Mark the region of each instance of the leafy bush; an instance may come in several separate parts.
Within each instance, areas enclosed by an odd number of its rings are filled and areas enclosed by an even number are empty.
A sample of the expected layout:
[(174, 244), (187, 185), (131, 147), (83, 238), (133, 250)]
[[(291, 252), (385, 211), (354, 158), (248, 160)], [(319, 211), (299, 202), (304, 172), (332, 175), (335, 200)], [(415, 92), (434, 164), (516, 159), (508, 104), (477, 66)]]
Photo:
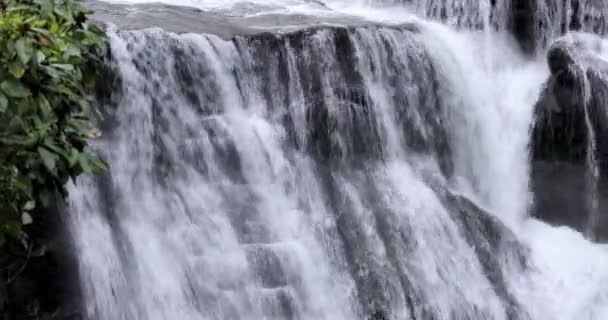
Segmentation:
[(87, 149), (87, 140), (99, 134), (89, 126), (93, 103), (90, 93), (95, 76), (95, 58), (103, 43), (102, 32), (97, 28), (87, 24), (88, 12), (83, 9), (78, 0), (0, 0), (0, 88), (0, 246), (20, 242), (28, 246), (22, 225), (32, 223), (31, 213), (34, 209), (48, 206), (57, 196), (66, 197), (66, 182), (82, 174), (99, 173), (106, 169), (106, 164)]

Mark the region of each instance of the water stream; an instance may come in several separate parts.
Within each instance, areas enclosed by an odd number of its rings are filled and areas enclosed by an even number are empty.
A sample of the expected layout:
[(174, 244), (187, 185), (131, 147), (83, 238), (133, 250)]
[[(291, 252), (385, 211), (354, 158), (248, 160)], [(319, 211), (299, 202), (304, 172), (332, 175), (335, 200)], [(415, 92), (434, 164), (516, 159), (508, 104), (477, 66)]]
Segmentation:
[[(499, 27), (467, 32), (414, 15), (411, 6), (392, 3), (388, 9), (376, 3), (329, 0), (324, 3), (290, 0), (254, 0), (255, 7), (316, 15), (357, 15), (375, 23), (358, 27), (325, 26), (284, 33), (244, 35), (226, 39), (210, 34), (176, 34), (158, 29), (131, 31), (108, 28), (111, 57), (108, 62), (114, 76), (112, 96), (100, 101), (108, 111), (101, 125), (105, 136), (94, 144), (113, 168), (106, 177), (81, 179), (71, 191), (70, 213), (75, 245), (78, 251), (87, 320), (297, 319), (325, 320), (450, 319), (605, 319), (608, 315), (608, 254), (602, 245), (594, 244), (568, 228), (551, 227), (528, 216), (530, 164), (528, 143), (534, 105), (548, 74), (544, 59), (524, 56), (514, 39)], [(475, 13), (472, 19), (489, 25), (491, 7), (466, 7), (484, 1), (456, 1), (452, 9)], [(234, 2), (192, 0), (178, 4), (225, 12)], [(434, 11), (438, 3), (422, 2)]]

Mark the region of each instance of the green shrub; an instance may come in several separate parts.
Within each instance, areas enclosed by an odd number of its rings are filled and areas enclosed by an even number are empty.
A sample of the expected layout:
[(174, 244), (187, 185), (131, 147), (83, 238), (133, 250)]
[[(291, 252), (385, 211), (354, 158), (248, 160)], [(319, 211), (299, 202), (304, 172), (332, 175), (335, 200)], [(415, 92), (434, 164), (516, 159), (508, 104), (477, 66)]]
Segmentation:
[(87, 149), (87, 140), (99, 134), (90, 125), (90, 117), (94, 103), (90, 94), (95, 76), (95, 58), (103, 43), (102, 32), (97, 28), (87, 24), (88, 12), (83, 9), (78, 0), (0, 0), (0, 247), (8, 242), (28, 244), (22, 226), (32, 222), (31, 210), (48, 206), (57, 196), (66, 197), (66, 182), (82, 174), (99, 173), (106, 169), (106, 164)]

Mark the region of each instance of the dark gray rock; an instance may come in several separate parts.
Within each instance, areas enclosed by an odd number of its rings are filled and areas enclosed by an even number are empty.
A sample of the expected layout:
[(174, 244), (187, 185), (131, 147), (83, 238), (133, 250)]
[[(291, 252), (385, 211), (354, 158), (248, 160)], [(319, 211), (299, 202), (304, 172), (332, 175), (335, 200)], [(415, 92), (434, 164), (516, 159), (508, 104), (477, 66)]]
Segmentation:
[(448, 192), (443, 192), (444, 202), (450, 213), (461, 229), (462, 233), (477, 255), (485, 274), (492, 284), (496, 293), (505, 303), (508, 319), (517, 320), (527, 320), (531, 318), (526, 311), (519, 303), (513, 294), (509, 291), (508, 282), (502, 268), (503, 261), (511, 261), (519, 272), (529, 267), (528, 255), (529, 249), (519, 243), (515, 235), (494, 216), (480, 208), (476, 204), (464, 197), (452, 194)]
[[(534, 215), (551, 223), (570, 226), (591, 236), (601, 239), (608, 237), (608, 218), (600, 214), (607, 208), (608, 191), (605, 186), (608, 175), (608, 112), (606, 103), (608, 95), (608, 83), (606, 79), (608, 64), (602, 58), (603, 40), (597, 36), (581, 33), (572, 33), (553, 42), (548, 52), (548, 63), (551, 71), (551, 75), (536, 107), (535, 122), (532, 133), (531, 149), (533, 162), (532, 185), (535, 195)], [(598, 202), (595, 206), (593, 197)], [(598, 176), (592, 174), (597, 170)]]

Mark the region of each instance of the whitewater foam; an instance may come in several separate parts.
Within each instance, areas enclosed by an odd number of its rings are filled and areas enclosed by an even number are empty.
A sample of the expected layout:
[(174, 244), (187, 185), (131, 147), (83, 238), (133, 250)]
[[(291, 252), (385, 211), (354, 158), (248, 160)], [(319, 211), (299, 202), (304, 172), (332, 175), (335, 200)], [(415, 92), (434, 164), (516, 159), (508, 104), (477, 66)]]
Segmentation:
[[(96, 320), (235, 318), (250, 319), (300, 317), (304, 319), (360, 319), (372, 311), (386, 309), (390, 319), (430, 315), (448, 320), (456, 314), (475, 319), (508, 319), (506, 299), (497, 294), (477, 256), (476, 247), (464, 238), (437, 189), (446, 187), (473, 200), (503, 222), (530, 251), (525, 271), (505, 260), (496, 272), (505, 272), (507, 288), (532, 319), (604, 319), (607, 315), (608, 253), (604, 245), (593, 244), (572, 230), (547, 226), (528, 217), (530, 168), (527, 147), (534, 103), (548, 74), (544, 61), (524, 57), (510, 36), (487, 29), (476, 32), (458, 31), (410, 16), (411, 9), (374, 8), (337, 1), (324, 2), (257, 0), (255, 12), (303, 12), (322, 15), (337, 12), (390, 23), (414, 20), (421, 34), (414, 40), (394, 30), (368, 29), (337, 33), (319, 31), (308, 39), (287, 39), (279, 54), (287, 64), (256, 64), (252, 39), (227, 41), (211, 35), (168, 35), (160, 30), (126, 33), (109, 30), (114, 66), (124, 81), (117, 131), (121, 136), (98, 146), (112, 164), (111, 183), (101, 187), (88, 179), (72, 190), (72, 211), (89, 315)], [(406, 120), (419, 130), (420, 140), (438, 137), (427, 122), (437, 121), (447, 130), (453, 154), (454, 173), (450, 180), (443, 180), (445, 168), (425, 144), (424, 156), (414, 155), (402, 122)], [(355, 72), (339, 63), (333, 37), (353, 43)], [(170, 4), (195, 6), (205, 10), (231, 10), (236, 1), (187, 1)], [(372, 165), (350, 164), (354, 155), (370, 158), (368, 147), (381, 155), (381, 161)], [(378, 149), (355, 144), (362, 127), (377, 139)], [(324, 142), (337, 153), (337, 166), (325, 158)], [(424, 119), (424, 103), (446, 106)], [(409, 62), (423, 69), (422, 76), (400, 64)], [(436, 98), (416, 86), (436, 86)], [(195, 70), (202, 79), (203, 87), (187, 74)], [(154, 41), (178, 48), (145, 47)], [(361, 87), (343, 85), (359, 76)], [(313, 139), (321, 139), (316, 149), (306, 149)], [(359, 124), (361, 114), (376, 120)], [(166, 166), (170, 174), (159, 174), (157, 166)], [(410, 114), (395, 116), (407, 104)], [(289, 80), (278, 79), (279, 71), (289, 74)], [(183, 58), (189, 53), (205, 63)], [(365, 299), (369, 297), (378, 298), (378, 306)], [(310, 103), (310, 91), (320, 94)], [(154, 69), (149, 61), (162, 61)], [(264, 71), (276, 78), (263, 79)]]

